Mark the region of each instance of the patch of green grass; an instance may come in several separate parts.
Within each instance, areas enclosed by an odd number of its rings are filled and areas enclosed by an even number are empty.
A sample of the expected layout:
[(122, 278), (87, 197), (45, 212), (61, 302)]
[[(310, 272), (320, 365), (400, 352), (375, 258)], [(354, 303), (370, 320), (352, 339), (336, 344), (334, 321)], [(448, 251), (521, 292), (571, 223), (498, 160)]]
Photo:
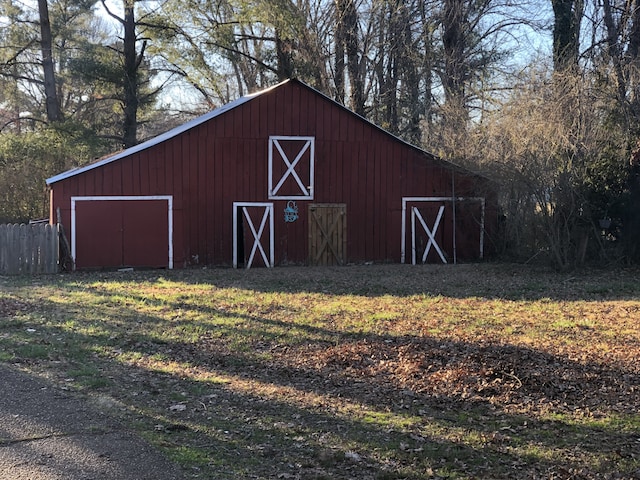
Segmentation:
[(25, 345), (20, 345), (14, 348), (15, 356), (21, 359), (35, 360), (48, 359), (50, 352), (50, 348), (45, 345), (33, 344), (27, 344)]
[(104, 377), (103, 373), (97, 367), (90, 365), (81, 365), (66, 372), (68, 378), (73, 379), (77, 385), (83, 387), (91, 389), (97, 389), (109, 387), (113, 382), (108, 378)]
[(203, 448), (184, 446), (179, 446), (169, 450), (169, 456), (173, 461), (191, 469), (205, 466), (210, 463), (210, 452)]
[(8, 362), (13, 361), (15, 357), (13, 353), (6, 350), (3, 344), (4, 343), (0, 341), (0, 362)]
[(567, 319), (563, 319), (561, 320), (557, 320), (552, 322), (550, 325), (553, 329), (563, 330), (564, 329), (572, 329), (576, 326), (576, 322), (573, 320)]
[(395, 320), (399, 317), (399, 313), (395, 312), (384, 311), (380, 311), (372, 314), (369, 318), (370, 321), (374, 322), (386, 322)]

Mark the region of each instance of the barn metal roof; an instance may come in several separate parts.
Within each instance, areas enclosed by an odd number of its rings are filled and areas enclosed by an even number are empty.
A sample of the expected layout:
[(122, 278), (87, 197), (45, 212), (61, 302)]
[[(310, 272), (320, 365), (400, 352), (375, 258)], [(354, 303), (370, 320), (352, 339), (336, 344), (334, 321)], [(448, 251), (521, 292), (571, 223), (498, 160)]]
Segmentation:
[(398, 141), (431, 157), (435, 160), (454, 168), (464, 170), (474, 175), (482, 176), (464, 169), (452, 162), (446, 161), (431, 153), (404, 140), (354, 112), (312, 87), (296, 79), (289, 79), (265, 89), (239, 98), (208, 113), (170, 130), (156, 137), (87, 165), (74, 168), (47, 179), (45, 184), (50, 185), (65, 179), (102, 166), (149, 148), (168, 140), (229, 111), (261, 95), (275, 89), (288, 82), (296, 82), (324, 97), (339, 107), (345, 109), (365, 122), (393, 137)]
[(179, 135), (220, 115), (241, 105), (260, 95), (278, 87), (287, 81), (280, 83), (268, 88), (239, 98), (197, 118), (191, 120), (160, 135), (151, 139), (90, 164), (80, 167), (74, 168), (47, 179), (45, 184), (49, 185), (65, 179), (102, 166), (154, 146)]

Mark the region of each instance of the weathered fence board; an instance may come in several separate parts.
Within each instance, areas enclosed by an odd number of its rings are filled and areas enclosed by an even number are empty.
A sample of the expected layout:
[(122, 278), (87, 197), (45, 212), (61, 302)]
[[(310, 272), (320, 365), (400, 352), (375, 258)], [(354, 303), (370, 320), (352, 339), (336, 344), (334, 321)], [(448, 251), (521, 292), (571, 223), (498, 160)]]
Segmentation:
[(59, 256), (59, 229), (58, 225), (40, 224), (29, 225), (23, 224), (6, 224), (0, 226), (0, 274), (7, 275), (54, 273), (58, 272)]

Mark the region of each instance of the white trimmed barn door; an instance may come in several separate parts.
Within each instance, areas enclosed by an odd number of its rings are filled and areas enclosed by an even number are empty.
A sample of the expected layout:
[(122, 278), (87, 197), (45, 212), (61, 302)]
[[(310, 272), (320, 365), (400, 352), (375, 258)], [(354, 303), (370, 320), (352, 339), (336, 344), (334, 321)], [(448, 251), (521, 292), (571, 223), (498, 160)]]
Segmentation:
[(298, 200), (312, 200), (314, 196), (314, 184), (315, 138), (303, 136), (270, 136), (269, 141), (268, 155), (269, 181), (268, 189), (269, 199)]
[(458, 256), (468, 260), (482, 259), (484, 254), (484, 229), (485, 199), (481, 197), (402, 197), (402, 230), (401, 263), (409, 261), (413, 264), (434, 262), (441, 263), (457, 262)]
[(71, 254), (74, 261), (74, 268), (83, 269), (132, 267), (173, 268), (173, 196), (71, 196)]
[(233, 227), (234, 231), (233, 250), (233, 267), (236, 268), (241, 265), (248, 269), (254, 266), (274, 267), (274, 226), (273, 203), (233, 202)]
[(441, 197), (403, 197), (402, 239), (401, 262), (409, 261), (413, 264), (438, 263), (448, 264), (453, 252), (452, 246), (454, 241), (452, 237), (453, 232), (451, 223), (453, 218), (452, 214), (453, 198)]
[[(432, 247), (437, 254), (439, 258), (444, 264), (448, 263), (446, 258), (436, 238), (442, 217), (445, 209), (444, 205), (440, 205), (435, 219), (432, 226), (429, 226), (419, 208), (415, 206), (411, 208), (411, 228), (412, 250), (412, 264), (423, 263), (427, 263), (427, 259)], [(427, 240), (424, 250), (418, 251), (417, 238), (426, 233)]]

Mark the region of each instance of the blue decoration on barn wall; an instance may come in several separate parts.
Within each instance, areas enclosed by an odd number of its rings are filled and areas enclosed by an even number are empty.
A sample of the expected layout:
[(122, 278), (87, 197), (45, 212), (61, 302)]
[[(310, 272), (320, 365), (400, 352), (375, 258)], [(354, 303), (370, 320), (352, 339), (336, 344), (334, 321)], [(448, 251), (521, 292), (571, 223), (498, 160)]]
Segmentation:
[(284, 210), (284, 221), (288, 223), (295, 222), (299, 218), (298, 213), (298, 209), (297, 205), (295, 201), (289, 201), (286, 206)]

